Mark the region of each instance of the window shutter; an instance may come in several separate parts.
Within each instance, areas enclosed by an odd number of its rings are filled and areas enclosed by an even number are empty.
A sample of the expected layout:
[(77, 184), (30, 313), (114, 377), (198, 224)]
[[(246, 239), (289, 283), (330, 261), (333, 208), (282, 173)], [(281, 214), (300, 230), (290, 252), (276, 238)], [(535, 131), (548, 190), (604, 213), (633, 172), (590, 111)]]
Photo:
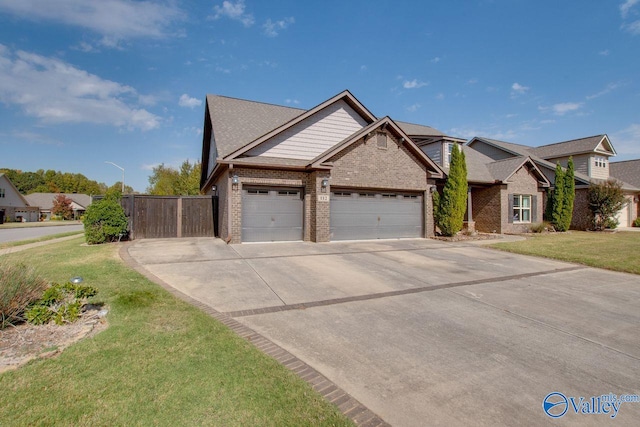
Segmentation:
[(508, 223), (513, 223), (513, 194), (508, 194), (508, 210), (507, 214), (508, 218)]
[(532, 195), (531, 198), (531, 221), (532, 223), (536, 223), (538, 221), (537, 216), (537, 195)]

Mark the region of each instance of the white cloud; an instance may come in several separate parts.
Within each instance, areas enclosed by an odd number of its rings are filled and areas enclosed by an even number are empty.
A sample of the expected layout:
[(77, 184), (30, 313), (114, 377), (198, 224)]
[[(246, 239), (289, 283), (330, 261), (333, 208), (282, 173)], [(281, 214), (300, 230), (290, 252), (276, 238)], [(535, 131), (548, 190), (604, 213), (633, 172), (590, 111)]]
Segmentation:
[(619, 154), (633, 155), (637, 157), (640, 156), (640, 144), (638, 143), (640, 140), (640, 124), (631, 124), (626, 128), (612, 134), (611, 139), (616, 149)]
[(147, 110), (138, 108), (135, 104), (139, 96), (134, 88), (105, 79), (77, 68), (56, 58), (50, 58), (18, 50), (14, 55), (6, 49), (0, 49), (0, 98), (7, 104), (17, 105), (27, 114), (48, 123), (87, 123), (104, 124), (131, 129), (135, 128), (145, 130), (154, 129), (160, 125), (161, 119)]
[(624, 29), (630, 33), (634, 35), (640, 35), (640, 20), (638, 20), (628, 24), (623, 24), (622, 27)]
[(365, 65), (361, 65), (360, 68), (361, 71), (367, 71), (368, 67)]
[(512, 84), (511, 89), (511, 97), (514, 98), (521, 95), (524, 95), (531, 88), (522, 85), (516, 82)]
[(598, 52), (599, 55), (604, 56), (609, 56), (610, 52), (608, 49), (604, 49), (604, 50)]
[(433, 63), (437, 63), (441, 61), (441, 58), (439, 57), (435, 57), (429, 62)]
[(555, 115), (561, 116), (579, 109), (585, 104), (581, 103), (565, 102), (567, 103), (559, 103), (552, 106), (551, 108)]
[(163, 4), (147, 1), (105, 0), (4, 0), (0, 2), (0, 10), (25, 19), (51, 21), (86, 28), (103, 36), (102, 45), (113, 47), (122, 39), (146, 37), (160, 38), (170, 34), (170, 28), (178, 21), (184, 20), (185, 14), (171, 3)]
[(216, 5), (214, 7), (215, 14), (210, 18), (217, 19), (224, 17), (241, 22), (246, 27), (252, 26), (255, 22), (253, 15), (245, 12), (246, 7), (244, 0), (239, 0), (235, 2), (224, 0), (222, 6)]
[(285, 29), (292, 24), (295, 23), (294, 17), (289, 17), (281, 20), (275, 21), (275, 22), (268, 18), (263, 26), (263, 30), (265, 35), (269, 37), (274, 37), (278, 36), (279, 32)]
[(404, 81), (403, 86), (406, 89), (412, 89), (419, 88), (425, 86), (429, 84), (428, 82), (423, 82), (416, 79), (414, 79), (410, 81), (406, 80)]
[(586, 96), (586, 99), (589, 100), (594, 99), (607, 94), (618, 88), (623, 84), (619, 82), (614, 82), (616, 83), (609, 83), (604, 89), (599, 92), (592, 95)]
[(452, 128), (446, 133), (449, 135), (461, 138), (468, 139), (468, 140), (476, 136), (484, 137), (509, 142), (513, 141), (513, 139), (517, 137), (517, 133), (512, 130), (508, 130), (504, 131), (492, 129), (491, 128), (482, 130), (471, 128)]
[(179, 106), (184, 107), (190, 108), (194, 108), (199, 106), (202, 104), (202, 100), (197, 99), (190, 96), (186, 94), (182, 94), (179, 99)]
[(295, 99), (286, 99), (285, 102), (286, 104), (290, 104), (299, 105), (299, 100)]
[(231, 72), (231, 70), (227, 68), (219, 67), (221, 66), (216, 66), (215, 71), (218, 72), (226, 74), (230, 74)]
[(142, 170), (146, 170), (151, 171), (155, 168), (159, 166), (162, 163), (153, 163), (151, 164), (142, 164), (140, 168)]
[(21, 140), (26, 141), (33, 143), (46, 145), (50, 145), (63, 146), (64, 144), (60, 141), (53, 139), (49, 136), (45, 134), (41, 134), (30, 131), (13, 131), (11, 134), (12, 136)]
[(628, 15), (631, 8), (637, 4), (640, 0), (627, 0), (621, 5), (620, 6), (620, 10), (622, 17), (622, 18), (626, 18)]
[(438, 100), (443, 100), (445, 99), (445, 95), (443, 93), (439, 93), (434, 97)]
[(467, 84), (471, 85), (476, 84), (478, 83), (478, 79), (476, 78), (472, 78), (467, 81)]
[(416, 112), (421, 106), (420, 104), (416, 103), (414, 104), (413, 104), (408, 107), (406, 107), (406, 110), (409, 112)]

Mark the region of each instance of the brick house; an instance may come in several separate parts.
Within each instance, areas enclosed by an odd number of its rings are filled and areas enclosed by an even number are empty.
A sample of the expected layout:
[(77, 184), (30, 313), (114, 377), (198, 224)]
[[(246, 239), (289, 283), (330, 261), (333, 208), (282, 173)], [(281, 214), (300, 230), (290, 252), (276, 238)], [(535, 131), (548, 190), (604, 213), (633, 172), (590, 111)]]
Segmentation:
[(318, 242), (338, 240), (414, 237), (431, 237), (434, 232), (431, 192), (438, 179), (444, 178), (443, 171), (415, 143), (400, 124), (387, 117), (377, 118), (347, 90), (309, 110), (305, 110), (213, 95), (206, 96), (203, 139), (201, 190), (218, 196), (218, 224), (219, 236), (229, 242), (300, 240)]
[[(467, 169), (467, 179), (469, 187), (465, 225), (470, 231), (501, 233), (519, 233), (528, 231), (531, 224), (542, 221), (545, 194), (550, 185), (549, 181), (529, 156), (494, 159), (468, 146), (463, 145), (464, 140), (443, 135), (427, 135), (431, 128), (423, 127), (414, 127), (410, 135), (427, 155), (438, 163), (447, 175), (453, 147), (456, 143), (465, 154)], [(441, 181), (438, 186), (443, 186), (445, 181)], [(416, 133), (422, 131), (422, 136)]]
[[(636, 160), (631, 160), (609, 163), (610, 175), (616, 179), (636, 188), (640, 189), (640, 159), (634, 159)], [(640, 216), (640, 205), (639, 201), (640, 197), (640, 190), (634, 194), (627, 195), (628, 200), (630, 200), (627, 207), (629, 224), (633, 224), (634, 220)], [(623, 210), (618, 218), (622, 226), (625, 213), (623, 208)]]
[[(588, 188), (591, 182), (600, 182), (613, 178), (618, 178), (610, 172), (610, 164), (609, 159), (617, 154), (607, 135), (596, 135), (537, 147), (533, 147), (485, 138), (477, 137), (468, 142), (467, 147), (487, 157), (496, 161), (511, 159), (530, 159), (546, 177), (553, 188), (555, 177), (556, 164), (566, 167), (569, 157), (573, 158), (575, 169), (575, 181), (576, 195), (571, 228), (578, 229), (587, 229), (590, 225), (587, 198)], [(619, 178), (623, 191), (627, 200), (627, 204), (618, 215), (619, 226), (628, 227), (637, 216), (640, 188)]]

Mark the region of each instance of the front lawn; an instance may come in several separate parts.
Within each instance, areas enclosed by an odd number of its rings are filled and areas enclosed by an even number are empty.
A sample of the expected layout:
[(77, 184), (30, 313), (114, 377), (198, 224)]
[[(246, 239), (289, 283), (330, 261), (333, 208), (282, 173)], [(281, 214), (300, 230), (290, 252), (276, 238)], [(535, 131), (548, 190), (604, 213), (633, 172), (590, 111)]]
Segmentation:
[(535, 234), (528, 236), (525, 241), (493, 244), (491, 247), (511, 252), (550, 258), (583, 264), (594, 267), (637, 274), (640, 274), (640, 233), (632, 232), (592, 232), (570, 231), (566, 233)]
[(353, 425), (336, 408), (325, 401), (304, 382), (214, 319), (175, 297), (124, 265), (117, 255), (118, 245), (82, 246), (83, 239), (79, 238), (4, 256), (6, 260), (27, 262), (36, 266), (44, 277), (52, 281), (63, 282), (74, 276), (82, 276), (85, 284), (97, 288), (99, 292), (95, 300), (103, 302), (109, 307), (108, 329), (68, 348), (56, 358), (34, 361), (16, 371), (0, 374), (0, 425), (177, 425), (258, 426)]

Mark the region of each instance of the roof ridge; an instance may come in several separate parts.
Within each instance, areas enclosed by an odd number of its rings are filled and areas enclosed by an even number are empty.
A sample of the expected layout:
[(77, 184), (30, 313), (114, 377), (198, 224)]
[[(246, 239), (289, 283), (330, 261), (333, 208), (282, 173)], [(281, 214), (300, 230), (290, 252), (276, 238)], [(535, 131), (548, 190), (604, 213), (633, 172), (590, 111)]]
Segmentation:
[(595, 135), (584, 137), (569, 140), (547, 144), (531, 148), (540, 148), (545, 147), (562, 144), (570, 142), (573, 142), (592, 138), (599, 137), (603, 137), (607, 135), (605, 134), (599, 134)]
[(633, 162), (640, 161), (640, 159), (626, 159), (628, 160), (611, 161), (610, 160), (609, 164), (613, 164), (629, 162)]
[(306, 109), (300, 108), (283, 105), (272, 103), (260, 101), (251, 100), (240, 98), (227, 96), (223, 95), (213, 94), (206, 94), (207, 97), (225, 98), (226, 99), (246, 102), (254, 104), (260, 104), (264, 105), (290, 109), (294, 110), (305, 111), (309, 111)]

